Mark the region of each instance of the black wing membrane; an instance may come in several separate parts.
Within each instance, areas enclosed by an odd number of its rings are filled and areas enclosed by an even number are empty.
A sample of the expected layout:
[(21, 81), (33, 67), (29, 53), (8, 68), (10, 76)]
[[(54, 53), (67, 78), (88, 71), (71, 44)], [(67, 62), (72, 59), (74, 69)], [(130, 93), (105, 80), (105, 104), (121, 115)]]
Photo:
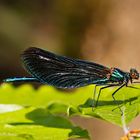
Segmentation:
[(94, 63), (80, 60), (76, 59), (69, 58), (62, 56), (57, 55), (47, 51), (45, 51), (41, 49), (33, 47), (31, 47), (24, 51), (23, 55), (22, 53), (22, 58), (24, 65), (27, 70), (33, 77), (37, 78), (40, 82), (45, 83), (49, 85), (52, 85), (59, 88), (75, 88), (85, 86), (94, 83), (96, 83), (97, 80), (105, 78), (108, 73), (109, 73), (110, 69), (101, 65)]

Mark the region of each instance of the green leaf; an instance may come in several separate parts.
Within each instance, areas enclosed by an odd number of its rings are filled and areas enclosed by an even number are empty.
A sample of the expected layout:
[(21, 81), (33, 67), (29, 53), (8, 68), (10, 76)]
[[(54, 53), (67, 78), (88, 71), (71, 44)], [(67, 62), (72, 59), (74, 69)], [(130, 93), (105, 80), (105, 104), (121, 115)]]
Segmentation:
[[(119, 87), (103, 89), (99, 99), (98, 105), (96, 108), (92, 108), (93, 104), (93, 100), (92, 98), (93, 96), (94, 86), (88, 86), (73, 90), (58, 90), (50, 86), (42, 85), (39, 89), (35, 90), (32, 86), (28, 85), (23, 85), (17, 88), (13, 87), (14, 86), (7, 84), (5, 84), (0, 87), (0, 93), (1, 97), (0, 99), (0, 103), (5, 104), (12, 104), (12, 103), (20, 105), (37, 107), (47, 107), (48, 112), (52, 113), (53, 114), (67, 114), (68, 116), (75, 115), (79, 115), (85, 117), (95, 117), (112, 123), (117, 125), (122, 126), (122, 118), (124, 119), (125, 117), (125, 123), (127, 124), (131, 122), (140, 112), (140, 90), (132, 88), (126, 87), (125, 87), (118, 91), (115, 95), (116, 103), (114, 101), (112, 97), (112, 93)], [(119, 104), (120, 105), (124, 115), (122, 116), (117, 104)], [(140, 86), (138, 85), (132, 85), (138, 88), (140, 88)], [(97, 91), (98, 95), (98, 90), (101, 88), (99, 87)]]
[(65, 140), (71, 138), (84, 138), (89, 139), (89, 136), (87, 131), (75, 126), (67, 119), (61, 116), (51, 114), (45, 109), (40, 108), (36, 109), (33, 107), (28, 107), (17, 111), (0, 114), (0, 139), (5, 140), (48, 140), (56, 139)]

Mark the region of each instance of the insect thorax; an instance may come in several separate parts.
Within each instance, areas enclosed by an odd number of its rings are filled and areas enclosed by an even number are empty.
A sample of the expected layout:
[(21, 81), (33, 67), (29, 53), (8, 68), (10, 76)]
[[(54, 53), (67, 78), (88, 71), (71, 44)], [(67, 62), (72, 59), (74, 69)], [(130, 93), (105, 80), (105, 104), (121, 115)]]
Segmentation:
[(121, 70), (117, 68), (111, 68), (110, 71), (109, 75), (106, 75), (109, 77), (107, 77), (110, 81), (115, 82), (120, 82), (118, 83), (127, 82), (129, 78), (129, 73), (124, 72)]

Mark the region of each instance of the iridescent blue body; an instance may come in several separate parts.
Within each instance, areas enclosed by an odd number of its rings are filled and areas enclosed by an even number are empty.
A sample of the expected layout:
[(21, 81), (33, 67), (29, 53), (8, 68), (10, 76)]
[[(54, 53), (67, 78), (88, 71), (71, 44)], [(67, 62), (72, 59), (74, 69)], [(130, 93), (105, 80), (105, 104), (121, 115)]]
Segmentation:
[(57, 87), (58, 88), (76, 88), (92, 84), (93, 84), (97, 85), (95, 86), (94, 95), (96, 91), (96, 86), (105, 85), (104, 87), (101, 87), (98, 96), (95, 106), (97, 106), (98, 100), (102, 89), (107, 88), (113, 86), (120, 86), (117, 90), (113, 92), (112, 96), (114, 100), (115, 100), (114, 96), (116, 92), (124, 86), (128, 86), (128, 84), (129, 80), (132, 84), (134, 78), (135, 79), (139, 79), (139, 74), (136, 69), (130, 69), (130, 72), (125, 72), (117, 68), (109, 68), (105, 66), (96, 63), (75, 59), (69, 58), (64, 56), (60, 56), (47, 51), (45, 51), (41, 49), (33, 47), (26, 49), (21, 56), (25, 69), (30, 73), (32, 77), (10, 78), (9, 78), (3, 81), (6, 82), (13, 82), (26, 81), (39, 82)]
[(25, 81), (24, 82), (28, 81), (26, 82), (32, 81), (30, 82), (35, 81), (39, 81), (35, 78), (31, 77), (16, 77), (14, 78), (8, 78), (3, 80), (3, 82), (16, 82), (14, 81), (18, 82), (23, 81), (21, 82)]

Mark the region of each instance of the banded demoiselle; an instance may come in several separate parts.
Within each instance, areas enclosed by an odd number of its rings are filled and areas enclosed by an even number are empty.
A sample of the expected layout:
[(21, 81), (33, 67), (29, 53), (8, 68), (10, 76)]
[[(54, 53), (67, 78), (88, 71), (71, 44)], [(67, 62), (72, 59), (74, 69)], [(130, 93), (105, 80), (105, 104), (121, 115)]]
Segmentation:
[(94, 107), (97, 107), (101, 91), (106, 88), (117, 86), (120, 86), (111, 94), (115, 102), (116, 100), (114, 96), (121, 88), (125, 86), (128, 87), (128, 82), (133, 83), (134, 79), (138, 80), (139, 78), (139, 74), (137, 70), (133, 68), (128, 72), (123, 71), (117, 68), (109, 68), (105, 66), (92, 62), (85, 61), (77, 59), (69, 58), (64, 56), (60, 56), (55, 54), (38, 48), (32, 47), (27, 49), (26, 49), (21, 56), (22, 61), (26, 70), (30, 73), (32, 77), (23, 77), (9, 78), (4, 80), (4, 82), (13, 82), (26, 81), (39, 82), (57, 87), (58, 88), (67, 89), (76, 88), (92, 84), (95, 84), (94, 95), (95, 95), (97, 86), (102, 86), (99, 91), (96, 102), (94, 103)]

